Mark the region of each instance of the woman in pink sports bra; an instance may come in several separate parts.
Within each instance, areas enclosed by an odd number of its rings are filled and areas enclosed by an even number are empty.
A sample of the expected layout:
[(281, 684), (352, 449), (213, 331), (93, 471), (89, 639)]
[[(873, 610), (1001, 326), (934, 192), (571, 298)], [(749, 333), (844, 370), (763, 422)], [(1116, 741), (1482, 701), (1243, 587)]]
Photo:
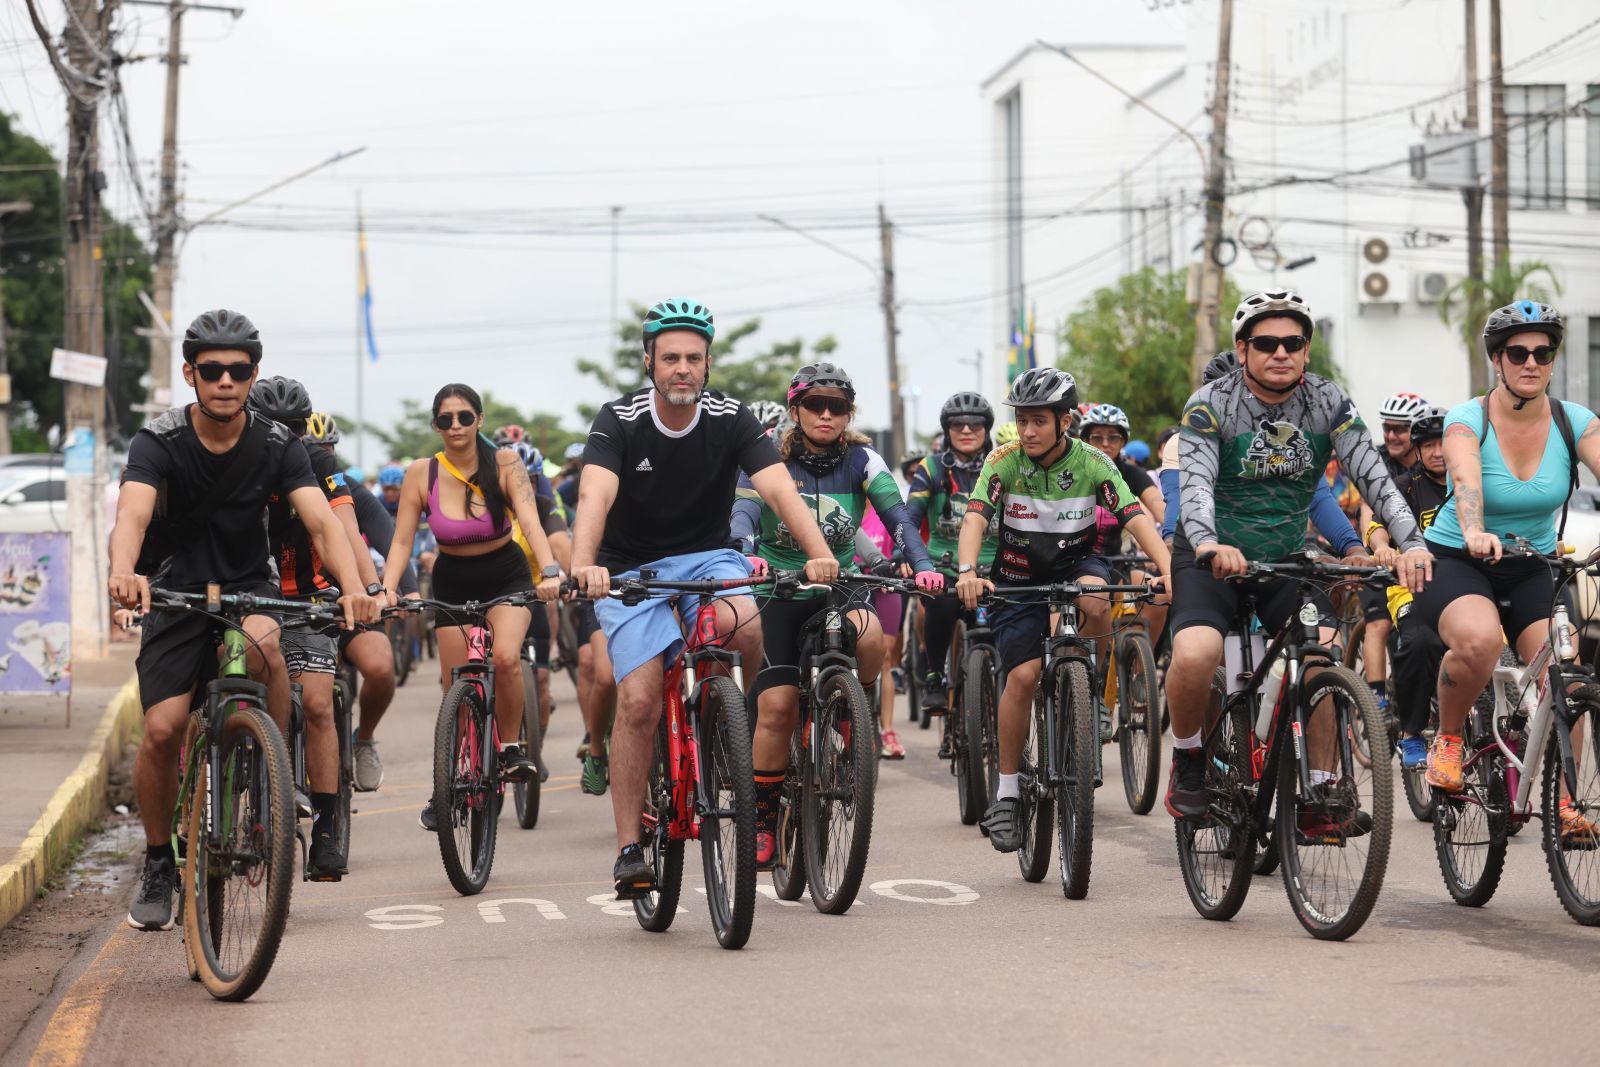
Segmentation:
[[(433, 570), (434, 597), (451, 604), (487, 600), (536, 588), (526, 557), (514, 540), (508, 512), (515, 517), (542, 568), (536, 589), (541, 600), (553, 601), (559, 592), (560, 570), (537, 515), (534, 492), (523, 464), (512, 449), (497, 449), (480, 433), (483, 407), (479, 394), (464, 384), (449, 384), (440, 389), (432, 402), (433, 422), (445, 448), (431, 458), (414, 460), (405, 474), (396, 515), (396, 528), (385, 569), (388, 603), (397, 604), (396, 585), (408, 562), (421, 516), (425, 514), (440, 551)], [(501, 774), (509, 781), (527, 781), (538, 771), (515, 739), (519, 737), (524, 697), (519, 657), (531, 619), (530, 609), (505, 605), (492, 609), (486, 618), (493, 637), (496, 715), (501, 736)], [(437, 629), (442, 686), (449, 686), (452, 670), (467, 661), (466, 627), (440, 625)], [(431, 799), (421, 818), (425, 829), (430, 829)], [(485, 484), (479, 474), (494, 469), (498, 476)]]

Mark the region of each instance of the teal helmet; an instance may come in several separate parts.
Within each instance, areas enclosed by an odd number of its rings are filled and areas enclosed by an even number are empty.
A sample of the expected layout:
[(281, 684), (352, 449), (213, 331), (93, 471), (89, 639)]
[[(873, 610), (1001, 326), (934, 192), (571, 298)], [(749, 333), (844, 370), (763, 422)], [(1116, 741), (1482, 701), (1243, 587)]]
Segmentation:
[(647, 312), (643, 322), (643, 340), (647, 348), (650, 341), (663, 332), (676, 329), (687, 329), (698, 333), (710, 343), (715, 337), (714, 319), (708, 308), (697, 302), (686, 299), (670, 299), (659, 302)]

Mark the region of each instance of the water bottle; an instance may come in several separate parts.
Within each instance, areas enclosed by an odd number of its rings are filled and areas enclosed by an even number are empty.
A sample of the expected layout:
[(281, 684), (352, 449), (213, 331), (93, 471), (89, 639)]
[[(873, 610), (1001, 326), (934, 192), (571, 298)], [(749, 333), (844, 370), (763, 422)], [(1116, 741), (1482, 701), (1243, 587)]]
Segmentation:
[(1263, 684), (1259, 695), (1260, 701), (1255, 724), (1255, 733), (1258, 740), (1265, 743), (1269, 737), (1274, 716), (1285, 675), (1284, 660), (1280, 657), (1274, 661)]

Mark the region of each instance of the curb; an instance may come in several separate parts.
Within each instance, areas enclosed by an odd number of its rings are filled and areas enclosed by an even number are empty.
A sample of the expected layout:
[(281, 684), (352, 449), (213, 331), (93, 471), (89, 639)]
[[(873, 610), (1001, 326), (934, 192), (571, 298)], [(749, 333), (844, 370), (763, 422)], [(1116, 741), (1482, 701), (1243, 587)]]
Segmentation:
[(34, 900), (38, 889), (65, 858), (73, 844), (104, 807), (109, 768), (120, 755), (142, 714), (136, 678), (131, 678), (112, 699), (88, 745), (82, 760), (61, 784), (23, 842), (15, 860), (0, 866), (0, 927), (4, 927)]

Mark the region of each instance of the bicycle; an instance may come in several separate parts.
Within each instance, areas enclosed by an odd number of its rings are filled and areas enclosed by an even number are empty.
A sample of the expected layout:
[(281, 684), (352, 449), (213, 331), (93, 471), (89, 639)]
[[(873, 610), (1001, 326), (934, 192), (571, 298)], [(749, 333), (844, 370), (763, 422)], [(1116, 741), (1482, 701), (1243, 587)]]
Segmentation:
[(199, 611), (215, 621), (222, 650), (217, 676), (196, 695), (183, 748), (179, 791), (172, 824), (172, 844), (181, 874), (179, 902), (188, 974), (218, 1000), (242, 1002), (258, 990), (272, 968), (287, 921), (294, 874), (295, 826), (292, 768), (283, 737), (267, 711), (265, 686), (247, 677), (246, 656), (249, 639), (239, 624), (247, 616), (267, 611), (326, 623), (344, 618), (339, 608), (247, 594), (223, 594), (215, 583), (203, 595), (152, 589), (151, 611), (171, 612)]
[[(348, 859), (350, 839), (354, 775), (353, 756), (353, 730), (351, 708), (341, 677), (336, 672), (333, 693), (333, 724), (338, 743), (338, 782), (335, 832), (339, 842), (339, 852)], [(290, 734), (287, 743), (290, 753), (294, 787), (298, 793), (310, 796), (311, 790), (307, 762), (307, 730), (300, 682), (291, 686)], [(302, 880), (336, 883), (342, 879), (341, 874), (323, 874), (313, 878), (309, 870), (309, 838), (297, 818), (295, 832), (302, 858)], [(320, 598), (327, 604), (329, 595), (337, 598), (337, 589), (322, 593)]]
[(997, 695), (999, 690), (998, 657), (990, 627), (990, 607), (982, 602), (971, 613), (963, 613), (951, 642), (950, 677), (953, 702), (945, 724), (945, 743), (950, 754), (951, 772), (956, 779), (959, 820), (966, 826), (978, 823), (994, 796), (998, 783)]
[[(674, 921), (681, 889), (684, 843), (692, 838), (700, 841), (709, 913), (718, 943), (725, 949), (739, 949), (748, 941), (754, 917), (755, 885), (755, 797), (751, 753), (751, 730), (744, 700), (740, 656), (724, 647), (716, 624), (715, 596), (759, 582), (753, 578), (659, 582), (647, 568), (636, 578), (612, 578), (612, 595), (631, 607), (652, 596), (700, 596), (692, 624), (685, 628), (685, 646), (666, 671), (663, 682), (663, 708), (654, 744), (641, 819), (641, 847), (654, 869), (656, 889), (633, 901), (637, 922), (649, 932), (666, 932)], [(564, 594), (577, 592), (570, 579), (563, 587)]]
[[(1117, 709), (1112, 736), (1118, 743), (1120, 768), (1125, 795), (1132, 813), (1145, 816), (1153, 809), (1160, 783), (1162, 736), (1161, 703), (1154, 648), (1136, 596), (1119, 596), (1112, 605), (1113, 634), (1108, 661), (1103, 666), (1104, 681), (1099, 685), (1104, 707)], [(1109, 558), (1114, 567), (1152, 566), (1144, 557), (1120, 556)], [(1126, 575), (1118, 571), (1113, 576), (1125, 581)]]
[(413, 638), (411, 620), (396, 618), (385, 621), (384, 632), (390, 643), (393, 657), (395, 683), (397, 687), (404, 685), (410, 674), (414, 660)]
[[(539, 685), (531, 637), (524, 642), (520, 663), (524, 694), (522, 723), (519, 739), (540, 772), (527, 781), (513, 784), (514, 807), (519, 826), (524, 830), (536, 828), (539, 815), (542, 785), (548, 774), (542, 759), (543, 723), (546, 716), (543, 693)], [(543, 609), (537, 605), (534, 610)]]
[(907, 602), (904, 613), (901, 665), (905, 680), (905, 687), (908, 704), (908, 721), (918, 723), (921, 729), (930, 729), (932, 717), (921, 711), (921, 700), (926, 671), (926, 652), (922, 643), (922, 609), (920, 601), (914, 599)]
[[(1257, 665), (1252, 640), (1241, 641), (1241, 687), (1229, 693), (1231, 679), (1219, 668), (1211, 690), (1213, 715), (1204, 740), (1206, 789), (1210, 796), (1209, 814), (1198, 820), (1176, 819), (1175, 832), (1184, 884), (1197, 913), (1216, 922), (1232, 918), (1243, 905), (1253, 873), (1265, 873), (1281, 862), (1286, 893), (1298, 922), (1316, 939), (1345, 940), (1364, 925), (1381, 890), (1391, 840), (1393, 787), (1388, 746), (1374, 746), (1370, 764), (1357, 758), (1355, 734), (1363, 725), (1371, 737), (1383, 736), (1384, 715), (1362, 677), (1339, 664), (1338, 652), (1319, 645), (1320, 610), (1313, 591), (1318, 580), (1391, 582), (1389, 570), (1329, 563), (1308, 552), (1303, 557), (1278, 564), (1250, 563), (1246, 578), (1284, 578), (1296, 583), (1300, 605), (1270, 642)], [(1313, 726), (1318, 724), (1332, 744), (1336, 763), (1325, 783), (1312, 783)], [(1245, 589), (1232, 632), (1247, 633), (1256, 608), (1255, 590)], [(1269, 677), (1282, 678), (1274, 700), (1260, 699)], [(1202, 552), (1196, 563), (1206, 567), (1211, 554)]]
[[(1542, 824), (1542, 840), (1553, 889), (1572, 920), (1587, 926), (1600, 925), (1600, 832), (1566, 832), (1560, 813), (1567, 804), (1590, 826), (1600, 810), (1600, 687), (1589, 672), (1575, 665), (1576, 639), (1560, 589), (1580, 573), (1600, 572), (1600, 553), (1581, 562), (1541, 553), (1524, 539), (1509, 534), (1502, 538), (1502, 555), (1542, 559), (1565, 574), (1552, 605), (1549, 635), (1526, 668), (1502, 660), (1491, 675), (1492, 709), (1482, 700), (1473, 708), (1463, 740), (1463, 790), (1454, 794), (1435, 789), (1437, 804), (1434, 821), (1436, 852), (1447, 890), (1458, 904), (1477, 908), (1492, 899), (1501, 878), (1510, 830), (1538, 817)], [(1539, 813), (1531, 810), (1536, 771), (1542, 757)]]

